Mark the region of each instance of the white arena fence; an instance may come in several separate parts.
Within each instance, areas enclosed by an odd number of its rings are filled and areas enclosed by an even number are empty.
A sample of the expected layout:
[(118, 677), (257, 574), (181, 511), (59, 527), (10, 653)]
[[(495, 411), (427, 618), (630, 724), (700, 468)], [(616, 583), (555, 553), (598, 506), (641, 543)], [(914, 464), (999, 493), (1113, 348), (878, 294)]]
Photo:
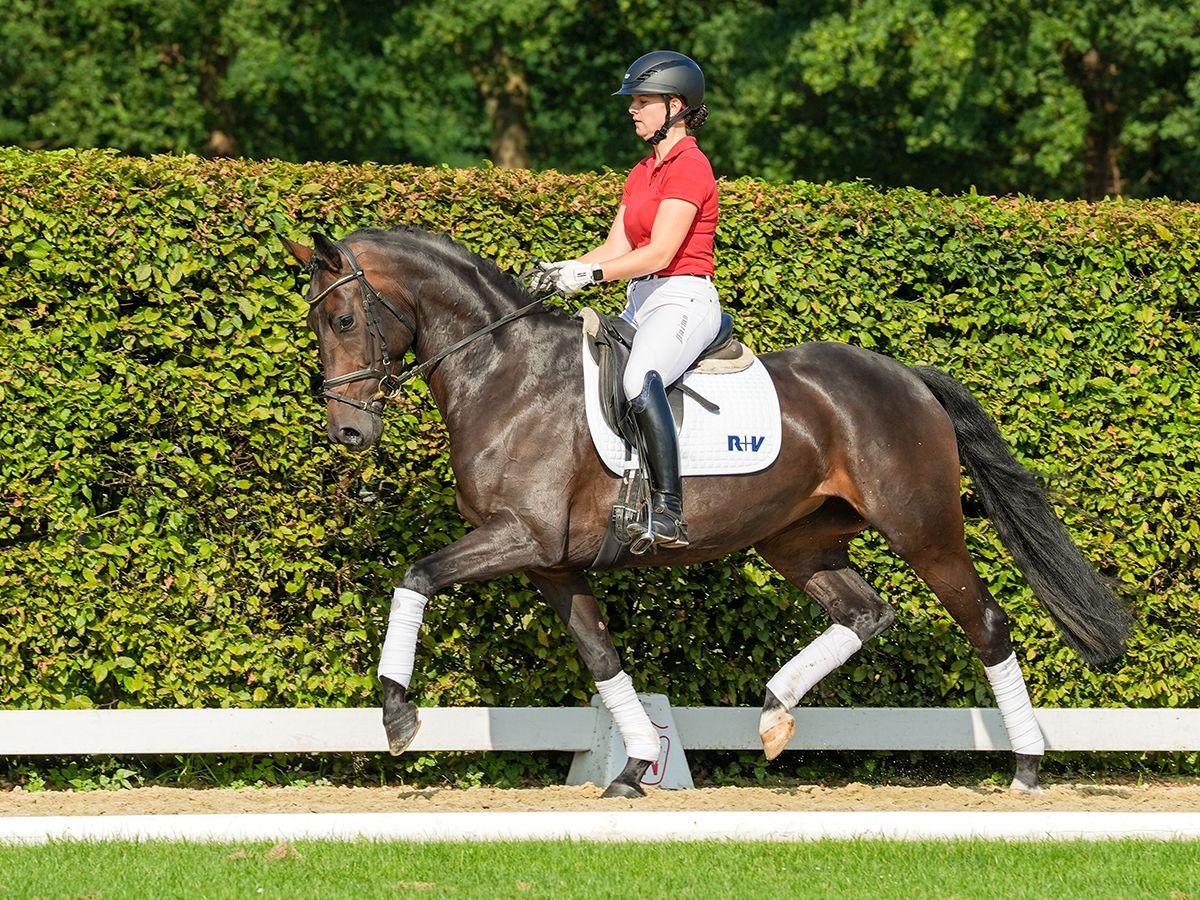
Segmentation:
[[(387, 752), (379, 708), (269, 708), (243, 709), (0, 710), (0, 755), (13, 756)], [(624, 761), (620, 740), (607, 712), (594, 697), (592, 707), (564, 708), (421, 708), (421, 727), (408, 753), (452, 751), (562, 751), (576, 754), (568, 783), (608, 783)], [(1004, 751), (1011, 748), (997, 708), (800, 708), (793, 711), (798, 725), (788, 750)], [(1091, 752), (1200, 751), (1200, 709), (1044, 708), (1035, 711), (1049, 751)], [(685, 752), (697, 750), (760, 751), (757, 707), (672, 707), (663, 695), (644, 693), (641, 697), (660, 732), (663, 750), (646, 783), (665, 788), (691, 787)]]
[[(1200, 841), (1200, 812), (712, 812), (395, 812), (378, 813), (54, 816), (0, 816), (0, 844), (36, 844), (68, 840), (153, 840), (222, 841), (315, 839), (413, 841), (517, 840), (628, 841), (883, 839), (1095, 840), (1129, 838)], [(0, 710), (0, 754), (15, 756), (364, 752), (387, 752), (378, 709)], [(592, 708), (422, 708), (422, 725), (409, 751), (558, 751), (574, 753), (568, 784), (607, 784), (625, 761), (619, 738), (606, 710), (593, 698)], [(1011, 749), (997, 709), (990, 708), (802, 708), (794, 711), (798, 726), (789, 750), (900, 750), (1001, 751)], [(1200, 751), (1200, 709), (1112, 709), (1036, 709), (1049, 751)], [(672, 708), (664, 695), (642, 694), (642, 700), (659, 730), (662, 752), (643, 782), (663, 789), (692, 787), (686, 750), (759, 750), (758, 708)]]

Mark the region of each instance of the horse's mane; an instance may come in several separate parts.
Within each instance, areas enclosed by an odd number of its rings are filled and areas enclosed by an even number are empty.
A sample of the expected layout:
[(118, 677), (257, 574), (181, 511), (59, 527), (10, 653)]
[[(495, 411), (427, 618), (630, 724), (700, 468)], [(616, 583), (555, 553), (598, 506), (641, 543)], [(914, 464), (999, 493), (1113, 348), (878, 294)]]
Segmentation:
[[(486, 282), (522, 306), (535, 298), (515, 274), (502, 270), (493, 259), (482, 257), (448, 235), (430, 232), (416, 225), (404, 225), (388, 229), (368, 228), (360, 229), (346, 236), (344, 240), (369, 241), (385, 247), (392, 247), (434, 258), (451, 267), (466, 266), (478, 272)], [(558, 312), (552, 305), (547, 305), (546, 312)]]

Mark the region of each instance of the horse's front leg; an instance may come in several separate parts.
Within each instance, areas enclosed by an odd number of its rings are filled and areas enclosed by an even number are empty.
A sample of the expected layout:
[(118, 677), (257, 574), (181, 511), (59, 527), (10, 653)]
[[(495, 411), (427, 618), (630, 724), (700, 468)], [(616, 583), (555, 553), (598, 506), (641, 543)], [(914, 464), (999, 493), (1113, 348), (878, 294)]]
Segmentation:
[(600, 612), (599, 605), (585, 576), (580, 572), (538, 573), (530, 572), (529, 576), (564, 622), (597, 686), (602, 701), (613, 717), (626, 747), (627, 762), (621, 773), (608, 785), (602, 796), (606, 798), (634, 798), (646, 795), (641, 782), (649, 766), (659, 756), (659, 736), (634, 690), (630, 676), (623, 671), (621, 662)]
[(394, 592), (378, 672), (383, 690), (383, 722), (392, 755), (403, 753), (415, 736), (420, 724), (417, 709), (406, 697), (414, 670), (416, 648), (424, 610), (429, 597), (451, 584), (486, 580), (555, 561), (556, 548), (543, 545), (513, 515), (503, 514), (494, 517), (462, 538), (411, 566)]

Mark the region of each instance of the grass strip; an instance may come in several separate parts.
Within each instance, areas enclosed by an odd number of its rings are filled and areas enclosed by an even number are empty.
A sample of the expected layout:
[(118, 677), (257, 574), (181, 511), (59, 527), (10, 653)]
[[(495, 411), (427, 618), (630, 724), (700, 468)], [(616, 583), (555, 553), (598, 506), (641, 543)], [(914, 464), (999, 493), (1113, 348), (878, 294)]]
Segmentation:
[(434, 843), (303, 841), (293, 843), (55, 842), (42, 846), (0, 846), (0, 896), (17, 898), (86, 897), (96, 900), (113, 898), (338, 897), (659, 897), (782, 898), (811, 897), (866, 898), (1089, 898), (1200, 898), (1200, 847), (1196, 843), (1131, 840), (1022, 843), (981, 841), (905, 842), (855, 840), (781, 844), (747, 843), (658, 843), (524, 842)]

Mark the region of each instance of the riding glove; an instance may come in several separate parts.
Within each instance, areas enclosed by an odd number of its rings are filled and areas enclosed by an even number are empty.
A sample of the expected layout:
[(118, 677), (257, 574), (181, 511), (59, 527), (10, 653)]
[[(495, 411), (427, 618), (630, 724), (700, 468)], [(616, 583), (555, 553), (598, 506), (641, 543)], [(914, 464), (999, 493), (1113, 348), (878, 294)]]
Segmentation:
[(593, 263), (587, 263), (577, 260), (571, 260), (563, 263), (554, 271), (558, 290), (565, 294), (571, 294), (586, 286), (600, 282), (602, 278), (602, 270)]
[(558, 290), (557, 277), (557, 270), (565, 265), (567, 261), (554, 262), (550, 263), (538, 261), (536, 268), (531, 275), (529, 285), (531, 290), (535, 292), (549, 292)]

